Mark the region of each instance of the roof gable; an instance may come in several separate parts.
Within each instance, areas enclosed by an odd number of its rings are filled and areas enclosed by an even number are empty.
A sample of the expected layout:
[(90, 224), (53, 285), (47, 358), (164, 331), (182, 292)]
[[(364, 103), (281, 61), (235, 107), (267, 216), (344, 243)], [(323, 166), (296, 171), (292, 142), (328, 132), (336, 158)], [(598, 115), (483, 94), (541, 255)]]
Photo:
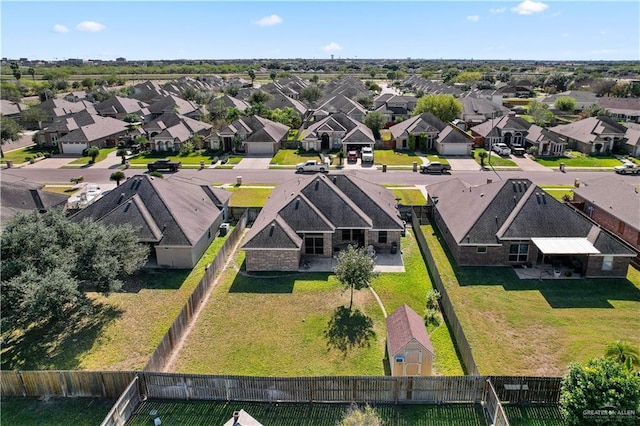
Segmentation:
[(405, 303), (386, 318), (387, 332), (387, 339), (389, 350), (389, 356), (393, 356), (396, 354), (410, 342), (415, 341), (421, 345), (432, 354), (434, 354), (434, 349), (427, 332), (422, 318)]

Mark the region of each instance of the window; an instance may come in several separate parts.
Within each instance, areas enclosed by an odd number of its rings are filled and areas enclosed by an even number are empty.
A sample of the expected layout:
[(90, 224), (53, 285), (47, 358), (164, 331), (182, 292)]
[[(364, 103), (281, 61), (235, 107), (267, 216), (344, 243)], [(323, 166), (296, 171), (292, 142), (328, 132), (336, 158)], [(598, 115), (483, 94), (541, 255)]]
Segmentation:
[(403, 363), (405, 360), (404, 356), (402, 355), (396, 355), (395, 358), (395, 362), (399, 363)]
[(305, 237), (305, 254), (310, 254), (323, 255), (323, 238), (322, 234), (307, 234)]
[(611, 271), (613, 268), (613, 256), (604, 256), (603, 259), (602, 270), (605, 271)]
[(487, 252), (487, 247), (483, 246), (478, 246), (477, 249), (477, 253), (482, 254), (488, 253)]
[(526, 262), (528, 257), (528, 251), (529, 243), (516, 243), (510, 245), (509, 254), (509, 262)]
[(378, 236), (378, 243), (383, 243), (381, 244), (387, 243), (387, 231), (379, 231)]
[(343, 229), (342, 232), (342, 240), (351, 240), (351, 230), (347, 229)]

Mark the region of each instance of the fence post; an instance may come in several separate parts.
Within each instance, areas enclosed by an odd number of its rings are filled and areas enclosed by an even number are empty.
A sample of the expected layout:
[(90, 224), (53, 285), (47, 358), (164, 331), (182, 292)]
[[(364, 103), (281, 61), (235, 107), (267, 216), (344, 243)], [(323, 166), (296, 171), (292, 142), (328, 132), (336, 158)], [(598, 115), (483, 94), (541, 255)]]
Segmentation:
[(21, 371), (18, 371), (18, 376), (20, 380), (22, 391), (23, 396), (27, 396), (26, 386), (24, 382), (24, 379), (22, 375)]

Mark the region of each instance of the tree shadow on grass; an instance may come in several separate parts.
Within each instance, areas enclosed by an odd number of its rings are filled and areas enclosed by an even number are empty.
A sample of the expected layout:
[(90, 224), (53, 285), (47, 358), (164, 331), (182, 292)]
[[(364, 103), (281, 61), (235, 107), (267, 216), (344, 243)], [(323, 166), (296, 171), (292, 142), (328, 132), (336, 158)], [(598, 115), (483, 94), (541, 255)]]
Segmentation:
[(348, 350), (357, 347), (370, 346), (370, 340), (375, 338), (376, 334), (373, 328), (373, 320), (364, 314), (357, 308), (351, 309), (340, 305), (335, 311), (329, 322), (324, 332), (329, 348), (340, 350), (346, 357)]
[(142, 289), (178, 290), (180, 288), (191, 271), (191, 269), (173, 269), (151, 268), (143, 268), (123, 280), (123, 286), (120, 292), (137, 293)]
[(113, 306), (99, 303), (77, 308), (65, 319), (30, 326), (28, 329), (11, 332), (7, 331), (2, 334), (2, 346), (0, 367), (4, 370), (38, 370), (51, 369), (70, 370), (79, 368), (79, 357), (92, 347), (105, 326), (121, 316), (123, 311)]

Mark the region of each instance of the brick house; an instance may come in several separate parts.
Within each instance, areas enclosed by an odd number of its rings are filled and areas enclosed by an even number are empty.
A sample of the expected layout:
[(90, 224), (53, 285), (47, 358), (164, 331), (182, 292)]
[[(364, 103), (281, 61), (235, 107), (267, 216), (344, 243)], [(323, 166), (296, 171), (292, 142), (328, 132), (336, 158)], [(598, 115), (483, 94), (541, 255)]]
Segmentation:
[[(410, 141), (412, 137), (415, 144), (415, 149), (421, 149), (419, 148), (423, 143), (427, 150), (435, 149), (441, 155), (470, 155), (473, 141), (468, 135), (451, 125), (445, 123), (431, 113), (426, 112), (421, 114), (407, 119), (390, 127), (391, 140), (383, 145), (387, 148), (402, 150), (410, 149)], [(425, 138), (421, 144), (420, 138)]]
[(632, 249), (582, 214), (565, 204), (553, 198), (527, 179), (510, 179), (473, 187), (458, 179), (454, 179), (427, 186), (429, 204), (433, 209), (433, 217), (457, 263), (461, 265), (529, 266), (560, 265), (572, 266), (575, 272), (587, 277), (626, 277), (629, 263), (636, 254)]
[(352, 175), (345, 174), (331, 175), (318, 174), (298, 177), (276, 187), (246, 236), (242, 247), (246, 254), (246, 271), (298, 271), (302, 256), (321, 257), (332, 257), (335, 251), (349, 244), (367, 247), (371, 245), (377, 250), (399, 248), (404, 225), (398, 211), (393, 193), (385, 188)]
[(351, 149), (358, 149), (362, 147), (369, 147), (373, 148), (375, 145), (375, 139), (372, 130), (367, 126), (343, 113), (335, 113), (324, 118), (305, 129), (301, 130), (298, 137), (303, 149), (318, 151), (334, 149), (342, 149), (345, 153)]
[(625, 145), (625, 136), (627, 128), (610, 117), (604, 116), (586, 118), (573, 123), (555, 126), (547, 129), (552, 133), (556, 134), (567, 143), (567, 148), (579, 151), (586, 154), (593, 154), (609, 152)]

